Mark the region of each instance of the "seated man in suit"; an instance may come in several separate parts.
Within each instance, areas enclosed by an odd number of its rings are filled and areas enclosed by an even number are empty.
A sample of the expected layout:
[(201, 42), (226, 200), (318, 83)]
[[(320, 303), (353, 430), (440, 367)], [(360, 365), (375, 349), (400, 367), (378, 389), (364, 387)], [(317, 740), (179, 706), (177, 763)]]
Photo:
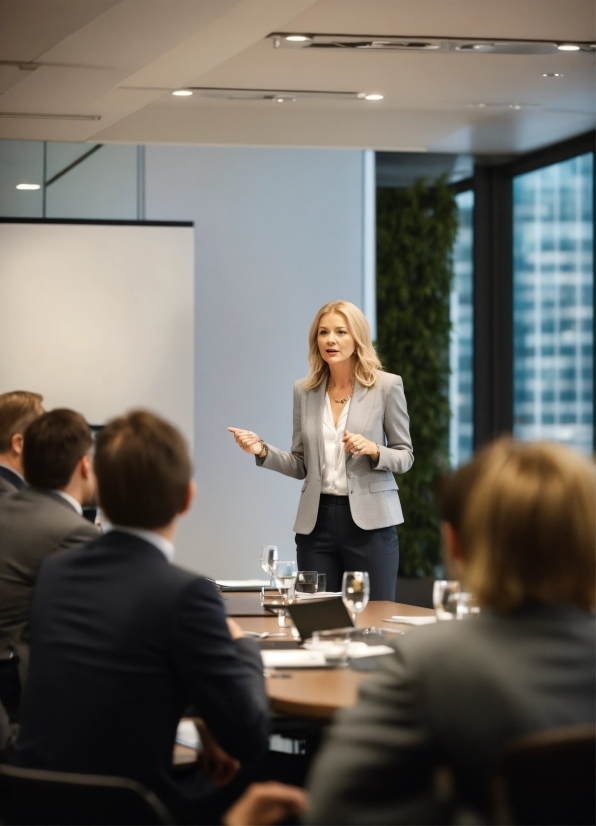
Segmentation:
[(82, 506), (95, 502), (95, 481), (90, 454), (92, 439), (88, 425), (80, 414), (69, 410), (53, 410), (35, 419), (27, 428), (22, 454), (25, 477), (30, 487), (0, 496), (0, 698), (11, 717), (17, 713), (21, 688), (26, 678), (29, 643), (29, 613), (32, 594), (39, 566), (44, 558), (60, 549), (85, 544), (98, 536), (98, 530), (82, 517)]
[(44, 412), (42, 405), (43, 398), (40, 394), (23, 391), (14, 391), (8, 393), (0, 394), (0, 494), (23, 489), (26, 485), (23, 473), (22, 455), (24, 438), (23, 434), (28, 425)]
[(534, 731), (595, 721), (595, 580), (594, 557), (596, 474), (588, 460), (560, 445), (498, 441), (452, 475), (443, 489), (442, 505), (447, 548), (461, 567), (461, 579), (482, 606), (481, 615), (458, 622), (442, 622), (409, 632), (394, 644), (395, 656), (387, 657), (381, 673), (362, 686), (357, 706), (340, 714), (312, 768), (309, 785), (313, 804), (306, 821), (315, 824), (370, 824), (447, 822), (432, 807), (433, 776), (439, 767), (447, 767), (460, 801), (490, 823), (491, 785), (501, 748), (511, 738)]
[(16, 756), (18, 766), (129, 777), (155, 792), (180, 822), (213, 822), (230, 801), (201, 767), (177, 777), (171, 766), (177, 723), (190, 704), (227, 755), (244, 765), (236, 785), (266, 749), (268, 737), (268, 704), (259, 649), (253, 641), (244, 638), (238, 624), (226, 620), (222, 602), (213, 582), (172, 564), (177, 518), (189, 508), (193, 491), (190, 460), (184, 440), (175, 428), (150, 412), (136, 411), (110, 422), (97, 437), (95, 460), (100, 505), (113, 529), (86, 547), (57, 554), (44, 561), (39, 573), (32, 606), (32, 654)]

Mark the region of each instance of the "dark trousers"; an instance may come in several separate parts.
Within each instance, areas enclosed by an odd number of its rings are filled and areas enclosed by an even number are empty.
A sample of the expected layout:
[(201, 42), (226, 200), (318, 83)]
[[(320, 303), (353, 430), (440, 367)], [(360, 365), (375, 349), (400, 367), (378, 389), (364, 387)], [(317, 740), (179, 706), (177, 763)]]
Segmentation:
[(334, 496), (321, 494), (317, 522), (311, 534), (296, 534), (297, 558), (298, 570), (308, 570), (326, 574), (328, 591), (341, 591), (343, 571), (368, 571), (370, 580), (370, 600), (395, 600), (395, 593), (399, 561), (399, 544), (395, 527), (365, 530), (357, 526), (352, 518), (348, 496)]

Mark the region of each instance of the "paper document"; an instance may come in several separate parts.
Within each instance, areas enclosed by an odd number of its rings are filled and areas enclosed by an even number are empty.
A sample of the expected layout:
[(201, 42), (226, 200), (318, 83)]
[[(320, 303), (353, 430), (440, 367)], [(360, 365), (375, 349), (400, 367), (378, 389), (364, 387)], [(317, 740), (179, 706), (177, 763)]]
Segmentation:
[(320, 592), (309, 594), (310, 593), (295, 592), (295, 597), (300, 600), (308, 600), (324, 598), (341, 597), (341, 592)]
[(239, 589), (243, 587), (250, 588), (263, 587), (267, 587), (271, 584), (269, 580), (251, 579), (245, 580), (216, 580), (216, 584), (222, 587), (231, 588), (237, 588)]
[(265, 668), (300, 668), (325, 667), (327, 665), (323, 651), (297, 650), (262, 650), (261, 655)]
[(437, 621), (436, 616), (429, 615), (425, 616), (400, 616), (396, 615), (383, 620), (385, 622), (392, 622), (420, 626), (431, 624), (435, 623)]

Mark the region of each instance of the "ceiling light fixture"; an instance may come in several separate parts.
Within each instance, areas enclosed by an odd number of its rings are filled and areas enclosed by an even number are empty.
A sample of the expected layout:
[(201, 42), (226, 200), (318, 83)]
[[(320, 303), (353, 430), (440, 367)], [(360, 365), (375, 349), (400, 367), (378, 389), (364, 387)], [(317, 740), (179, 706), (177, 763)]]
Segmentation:
[(189, 90), (182, 89), (171, 92), (174, 94), (172, 95), (181, 97), (192, 96), (193, 92)]
[(286, 40), (290, 42), (305, 42), (311, 40), (310, 36), (295, 34), (297, 35), (289, 35), (285, 37), (285, 41)]
[(519, 104), (510, 104), (509, 103), (508, 108), (516, 110), (519, 110), (523, 107)]
[(31, 184), (23, 183), (16, 185), (16, 190), (22, 190), (29, 191), (38, 190), (41, 188), (39, 184)]
[(543, 77), (554, 78), (559, 78), (564, 76), (563, 73), (543, 73), (542, 75)]
[(365, 94), (363, 98), (369, 101), (378, 101), (384, 99), (384, 95), (376, 93), (373, 93), (369, 94)]
[(580, 46), (575, 44), (560, 44), (557, 46), (558, 50), (565, 51), (578, 51), (580, 50)]

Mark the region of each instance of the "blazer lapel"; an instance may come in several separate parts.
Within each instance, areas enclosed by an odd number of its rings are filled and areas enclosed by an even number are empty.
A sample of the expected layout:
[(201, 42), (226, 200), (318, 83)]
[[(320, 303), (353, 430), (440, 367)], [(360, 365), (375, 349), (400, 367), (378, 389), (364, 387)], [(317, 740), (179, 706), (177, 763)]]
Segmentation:
[(324, 380), (317, 389), (308, 391), (307, 396), (307, 429), (309, 440), (312, 445), (316, 445), (316, 451), (319, 468), (319, 476), (322, 472), (322, 461), (324, 454), (323, 429), (323, 416), (326, 392), (326, 383)]
[(368, 423), (372, 410), (376, 393), (376, 388), (367, 388), (362, 385), (356, 379), (354, 392), (351, 401), (346, 426), (347, 431), (354, 434), (362, 434)]

